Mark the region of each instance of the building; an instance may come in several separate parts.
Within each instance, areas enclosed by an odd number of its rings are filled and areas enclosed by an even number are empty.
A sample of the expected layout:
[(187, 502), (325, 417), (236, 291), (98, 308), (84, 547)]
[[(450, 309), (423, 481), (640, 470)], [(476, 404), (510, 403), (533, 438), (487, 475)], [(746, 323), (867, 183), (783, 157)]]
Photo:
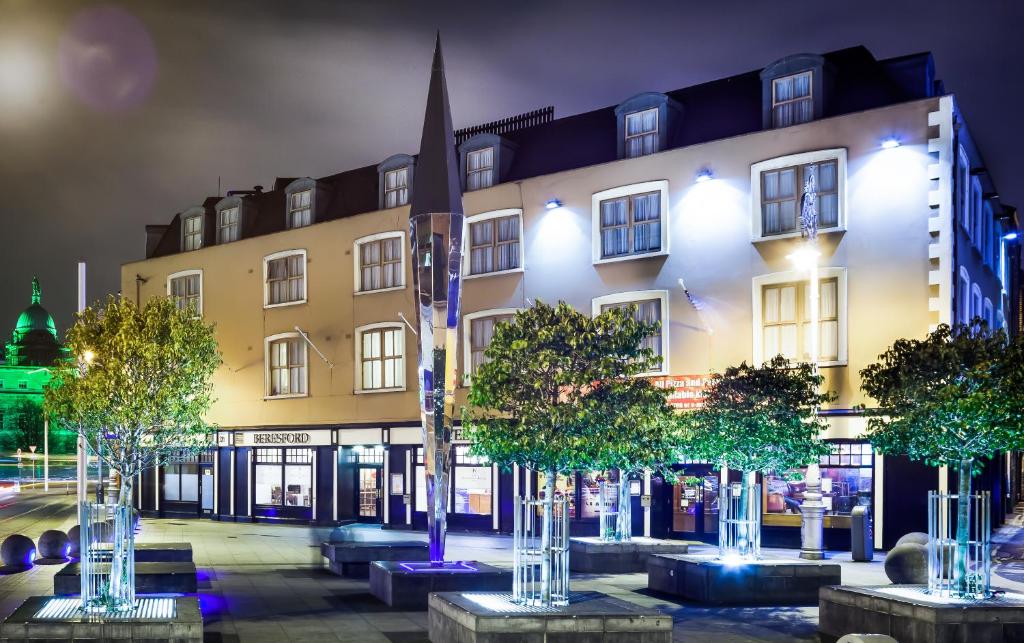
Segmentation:
[[(4, 361), (0, 363), (0, 451), (7, 452), (20, 448), (28, 452), (21, 431), (39, 432), (39, 444), (34, 444), (42, 452), (42, 417), (40, 409), (43, 398), (43, 391), (51, 376), (49, 368), (59, 359), (66, 356), (67, 352), (60, 343), (53, 318), (41, 304), (41, 289), (37, 278), (33, 278), (31, 303), (19, 316), (11, 335), (11, 341), (5, 345)], [(55, 451), (72, 447), (74, 438), (62, 431), (53, 445)]]
[[(586, 312), (636, 302), (643, 317), (661, 320), (662, 331), (650, 344), (664, 359), (658, 377), (681, 407), (698, 401), (705, 376), (743, 360), (759, 362), (779, 352), (798, 360), (805, 355), (807, 276), (786, 258), (801, 244), (797, 200), (808, 176), (815, 176), (819, 216), (821, 368), (838, 400), (826, 410), (834, 453), (821, 462), (829, 483), (826, 543), (844, 547), (852, 506), (871, 504), (877, 546), (888, 546), (906, 531), (924, 529), (925, 491), (949, 486), (948, 474), (902, 458), (874, 455), (862, 437), (858, 373), (898, 337), (921, 337), (937, 325), (983, 316), (993, 325), (1006, 325), (1011, 287), (1005, 236), (1015, 229), (1015, 213), (1000, 201), (954, 96), (945, 92), (928, 53), (878, 61), (863, 47), (822, 54), (790, 55), (759, 70), (675, 91), (642, 93), (607, 108), (557, 119), (550, 108), (456, 132), (466, 219), (461, 368), (468, 382), (496, 323), (536, 299), (567, 302)], [(170, 295), (216, 325), (225, 364), (215, 378), (217, 447), (197, 461), (174, 464), (138, 485), (143, 510), (236, 520), (371, 521), (399, 528), (425, 524), (413, 330), (406, 320), (414, 319), (407, 233), (409, 195), (425, 177), (410, 154), (395, 154), (374, 165), (323, 177), (280, 178), (269, 190), (234, 191), (182, 210), (167, 225), (147, 226), (146, 259), (122, 266), (122, 291), (140, 299)], [(699, 463), (680, 463), (680, 478), (634, 480), (636, 532), (715, 539), (718, 473)], [(513, 496), (538, 490), (538, 474), (517, 469), (505, 472), (468, 454), (465, 442), (454, 449), (450, 528), (511, 531)], [(798, 543), (800, 486), (772, 477), (763, 484), (765, 543)], [(573, 501), (573, 531), (596, 533), (596, 474), (580, 473), (557, 482)], [(982, 482), (1004, 497), (1008, 457), (991, 463)]]

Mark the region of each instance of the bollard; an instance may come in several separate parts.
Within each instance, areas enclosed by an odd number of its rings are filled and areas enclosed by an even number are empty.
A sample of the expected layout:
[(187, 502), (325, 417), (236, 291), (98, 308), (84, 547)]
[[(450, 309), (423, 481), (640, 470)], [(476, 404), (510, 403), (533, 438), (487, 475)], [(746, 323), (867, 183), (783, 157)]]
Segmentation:
[(862, 562), (868, 562), (873, 560), (873, 546), (870, 521), (869, 505), (859, 505), (853, 508), (851, 515), (851, 556), (853, 561)]

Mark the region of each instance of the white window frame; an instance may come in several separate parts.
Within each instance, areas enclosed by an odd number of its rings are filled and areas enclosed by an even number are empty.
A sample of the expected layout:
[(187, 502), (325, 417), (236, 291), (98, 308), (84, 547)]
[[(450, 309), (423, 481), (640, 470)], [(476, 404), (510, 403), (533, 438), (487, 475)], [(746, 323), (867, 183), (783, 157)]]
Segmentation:
[(204, 294), (203, 273), (203, 269), (190, 269), (176, 272), (168, 275), (166, 281), (166, 293), (168, 297), (172, 297), (171, 283), (174, 279), (196, 275), (199, 277), (199, 292), (197, 313), (200, 318), (203, 314), (203, 300)]
[[(408, 342), (405, 331), (406, 326), (400, 322), (379, 322), (356, 327), (354, 334), (355, 353), (354, 368), (354, 394), (374, 394), (379, 393), (402, 392), (407, 391), (407, 374), (408, 364), (407, 360), (408, 348)], [(362, 378), (362, 336), (364, 332), (382, 329), (399, 329), (402, 333), (402, 365), (401, 372), (402, 382), (401, 386), (396, 387), (373, 389), (364, 389)]]
[[(221, 245), (235, 242), (241, 240), (242, 208), (240, 203), (222, 207), (216, 211), (216, 245)], [(237, 230), (236, 239), (225, 241), (221, 239), (221, 234), (223, 230), (227, 229), (227, 226), (222, 225), (222, 217), (225, 212), (231, 210), (235, 210), (236, 217), (236, 221), (233, 227)]]
[[(309, 280), (307, 251), (304, 249), (294, 249), (277, 252), (263, 257), (263, 273), (264, 309), (298, 305), (307, 303), (308, 291), (308, 278)], [(302, 295), (301, 299), (294, 301), (270, 304), (269, 298), (270, 292), (268, 278), (269, 262), (278, 259), (295, 255), (302, 255), (303, 274)]]
[(965, 266), (960, 266), (959, 271), (959, 288), (962, 298), (960, 302), (960, 309), (958, 312), (959, 322), (965, 325), (970, 323), (971, 319), (971, 279), (968, 271)]
[[(592, 194), (592, 261), (594, 265), (627, 261), (641, 260), (653, 257), (667, 256), (669, 252), (669, 239), (670, 215), (668, 190), (669, 180), (656, 180), (615, 187)], [(601, 244), (600, 205), (602, 201), (658, 191), (660, 195), (661, 250), (657, 252), (634, 254), (605, 258), (601, 257)]]
[[(406, 289), (407, 253), (405, 231), (389, 231), (369, 235), (355, 239), (353, 246), (354, 286), (354, 295), (361, 295), (374, 294), (402, 290)], [(400, 270), (401, 285), (385, 288), (370, 290), (363, 290), (361, 282), (362, 269), (361, 262), (361, 245), (390, 238), (399, 238), (401, 255)]]
[[(181, 244), (183, 252), (189, 252), (198, 250), (204, 248), (205, 226), (204, 215), (200, 213), (181, 217), (182, 240)], [(198, 246), (191, 248), (187, 247), (187, 240), (190, 235), (186, 228), (186, 222), (193, 219), (198, 219), (199, 223), (198, 240)]]
[(603, 306), (625, 304), (654, 299), (660, 300), (661, 310), (661, 364), (659, 369), (639, 374), (637, 376), (644, 376), (667, 375), (671, 373), (670, 366), (670, 355), (669, 350), (671, 345), (669, 336), (670, 328), (669, 295), (667, 290), (642, 290), (640, 291), (628, 291), (596, 297), (592, 299), (592, 315), (596, 317), (600, 314)]
[[(466, 150), (466, 165), (465, 169), (466, 183), (466, 192), (483, 190), (492, 187), (497, 183), (495, 175), (498, 151), (496, 147), (492, 145)], [(483, 174), (484, 170), (475, 170), (471, 172), (469, 165), (470, 157), (475, 154), (481, 154), (487, 150), (491, 150), (491, 165), (489, 170), (490, 176), (489, 183), (480, 187), (470, 188), (469, 185), (470, 180), (469, 178), (471, 174)]]
[[(466, 216), (464, 220), (463, 241), (463, 256), (462, 279), (470, 279), (525, 272), (524, 228), (522, 208), (505, 208)], [(472, 243), (469, 225), (491, 219), (501, 218), (518, 215), (519, 227), (519, 268), (481, 273), (471, 273), (471, 267), (472, 262), (471, 253)]]
[[(753, 343), (752, 360), (755, 365), (762, 365), (766, 359), (763, 353), (763, 290), (765, 286), (798, 282), (809, 283), (808, 273), (802, 270), (792, 270), (756, 276), (752, 280), (752, 337)], [(818, 367), (839, 366), (848, 366), (848, 321), (849, 317), (848, 302), (847, 269), (843, 267), (820, 267), (819, 272), (819, 280), (836, 279), (839, 312), (838, 317), (837, 360), (819, 360)]]
[[(393, 168), (388, 170), (384, 170), (382, 179), (384, 183), (382, 187), (383, 195), (383, 209), (388, 209), (401, 207), (410, 204), (409, 167), (407, 164), (402, 166)], [(404, 187), (392, 189), (387, 189), (387, 179), (388, 175), (402, 172), (405, 176), (405, 183)], [(389, 206), (387, 203), (389, 193), (397, 193), (402, 190), (405, 190), (405, 200), (400, 200), (396, 194), (396, 201), (395, 205)]]
[(983, 318), (983, 295), (980, 285), (976, 282), (974, 282), (971, 287), (970, 296), (971, 301), (970, 306), (970, 317), (967, 323), (971, 323), (976, 318)]
[[(265, 379), (263, 400), (273, 400), (295, 398), (309, 397), (310, 393), (309, 380), (310, 361), (309, 356), (309, 346), (299, 332), (285, 332), (266, 337), (264, 341), (264, 375)], [(303, 384), (304, 392), (273, 395), (271, 393), (271, 370), (270, 345), (276, 341), (285, 339), (298, 339), (304, 353), (304, 371)]]
[[(787, 127), (803, 124), (814, 120), (814, 76), (815, 72), (812, 68), (796, 72), (782, 75), (772, 78), (770, 83), (771, 87), (770, 121), (772, 129), (781, 129)], [(788, 125), (783, 125), (775, 126), (775, 108), (781, 105), (795, 103), (800, 101), (810, 101), (812, 108), (812, 115), (809, 121), (794, 122)], [(776, 88), (779, 81), (798, 78), (797, 77), (805, 75), (809, 77), (809, 84), (810, 91), (808, 95), (779, 102), (776, 97)]]
[[(660, 152), (660, 141), (661, 143), (660, 133), (661, 121), (660, 116), (661, 106), (655, 106), (636, 110), (623, 114), (623, 158), (639, 158)], [(653, 131), (631, 136), (628, 133), (628, 123), (631, 116), (638, 117), (649, 112), (654, 112), (655, 118), (655, 126)], [(628, 156), (628, 148), (630, 139), (635, 138), (641, 138), (653, 134), (658, 142), (654, 151), (647, 153), (642, 153), (636, 156)]]
[(984, 297), (983, 302), (983, 318), (986, 322), (990, 331), (996, 328), (993, 302), (988, 297)]
[(471, 381), (471, 374), (470, 370), (472, 358), (472, 347), (471, 343), (472, 327), (472, 321), (483, 318), (504, 315), (514, 315), (522, 310), (521, 308), (497, 308), (495, 309), (489, 309), (463, 315), (463, 382), (464, 386), (468, 386)]
[(776, 170), (788, 167), (833, 160), (837, 161), (837, 191), (838, 207), (837, 226), (828, 228), (819, 228), (819, 234), (830, 234), (847, 230), (847, 148), (833, 148), (783, 156), (762, 161), (751, 165), (750, 175), (751, 195), (751, 241), (756, 243), (784, 239), (801, 237), (801, 231), (764, 236), (763, 229), (761, 198), (761, 172)]

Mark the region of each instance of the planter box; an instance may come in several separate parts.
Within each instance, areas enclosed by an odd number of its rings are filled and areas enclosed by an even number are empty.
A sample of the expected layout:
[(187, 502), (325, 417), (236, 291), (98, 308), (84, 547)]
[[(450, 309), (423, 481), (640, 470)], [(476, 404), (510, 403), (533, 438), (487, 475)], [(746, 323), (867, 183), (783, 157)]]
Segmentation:
[(343, 576), (367, 578), (369, 574), (369, 564), (374, 561), (429, 561), (429, 544), (419, 541), (370, 542), (352, 541), (343, 542), (326, 542), (321, 544), (321, 555), (325, 558), (324, 565), (333, 573)]
[(817, 603), (819, 587), (841, 583), (841, 569), (839, 565), (825, 562), (784, 559), (765, 559), (751, 562), (725, 563), (712, 555), (653, 555), (648, 558), (648, 590), (674, 595), (695, 602), (722, 605), (796, 605)]
[(412, 610), (426, 610), (428, 606), (428, 597), (431, 592), (478, 591), (511, 592), (513, 575), (512, 571), (473, 561), (447, 562), (448, 566), (458, 565), (462, 567), (430, 568), (426, 562), (419, 563), (414, 567), (401, 562), (385, 561), (376, 561), (370, 564), (369, 578), (371, 594), (391, 607)]
[(842, 586), (821, 588), (819, 604), (819, 636), (824, 641), (835, 641), (848, 632), (886, 634), (903, 643), (1006, 643), (1024, 641), (1024, 595), (1009, 593), (984, 601), (978, 601), (936, 598), (923, 593), (923, 585), (891, 585), (871, 587), (856, 587)]
[(562, 608), (529, 608), (511, 604), (511, 593), (442, 592), (430, 594), (428, 622), (430, 642), (437, 643), (457, 642), (462, 643), (596, 643), (671, 643), (673, 623), (671, 616), (596, 592), (574, 594), (569, 605)]
[(145, 618), (118, 618), (101, 621), (78, 614), (73, 614), (44, 620), (37, 617), (40, 610), (57, 597), (38, 596), (29, 598), (0, 625), (0, 641), (10, 642), (69, 641), (174, 641), (182, 643), (203, 643), (203, 622), (197, 597), (173, 597), (175, 608), (173, 617), (169, 619)]
[(135, 563), (146, 562), (193, 562), (193, 551), (191, 543), (181, 542), (179, 543), (134, 543)]
[(687, 554), (689, 545), (681, 541), (665, 540), (641, 537), (634, 537), (630, 542), (607, 542), (595, 537), (570, 538), (570, 570), (575, 572), (590, 573), (634, 573), (647, 571), (647, 558), (655, 554)]
[[(197, 581), (196, 568), (194, 562), (135, 562), (136, 594), (197, 593)], [(59, 595), (79, 595), (81, 590), (80, 563), (69, 563), (54, 576), (54, 594)], [(98, 564), (99, 569), (109, 571), (110, 563)]]

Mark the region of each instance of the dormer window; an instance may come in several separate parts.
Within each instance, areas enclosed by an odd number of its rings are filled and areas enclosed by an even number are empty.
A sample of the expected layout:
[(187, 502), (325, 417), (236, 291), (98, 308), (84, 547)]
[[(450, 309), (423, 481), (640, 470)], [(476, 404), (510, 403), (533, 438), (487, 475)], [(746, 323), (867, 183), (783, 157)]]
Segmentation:
[(493, 146), (468, 152), (467, 157), (466, 177), (467, 191), (472, 191), (493, 186), (494, 152)]
[(392, 208), (408, 204), (408, 169), (404, 167), (385, 172), (384, 199), (384, 208)]
[(201, 249), (203, 240), (203, 218), (202, 214), (195, 214), (184, 217), (182, 221), (182, 245), (183, 251), (191, 251)]
[(651, 154), (659, 151), (658, 126), (658, 108), (653, 108), (627, 114), (625, 118), (625, 157), (630, 158)]
[(231, 207), (226, 207), (218, 211), (218, 216), (217, 243), (222, 244), (237, 241), (240, 237), (240, 207), (236, 205)]
[(814, 120), (814, 106), (812, 85), (813, 71), (805, 71), (772, 80), (772, 126), (776, 128), (789, 126)]
[(288, 201), (288, 211), (287, 222), (288, 228), (296, 228), (308, 226), (312, 223), (312, 189), (298, 191), (290, 194)]

